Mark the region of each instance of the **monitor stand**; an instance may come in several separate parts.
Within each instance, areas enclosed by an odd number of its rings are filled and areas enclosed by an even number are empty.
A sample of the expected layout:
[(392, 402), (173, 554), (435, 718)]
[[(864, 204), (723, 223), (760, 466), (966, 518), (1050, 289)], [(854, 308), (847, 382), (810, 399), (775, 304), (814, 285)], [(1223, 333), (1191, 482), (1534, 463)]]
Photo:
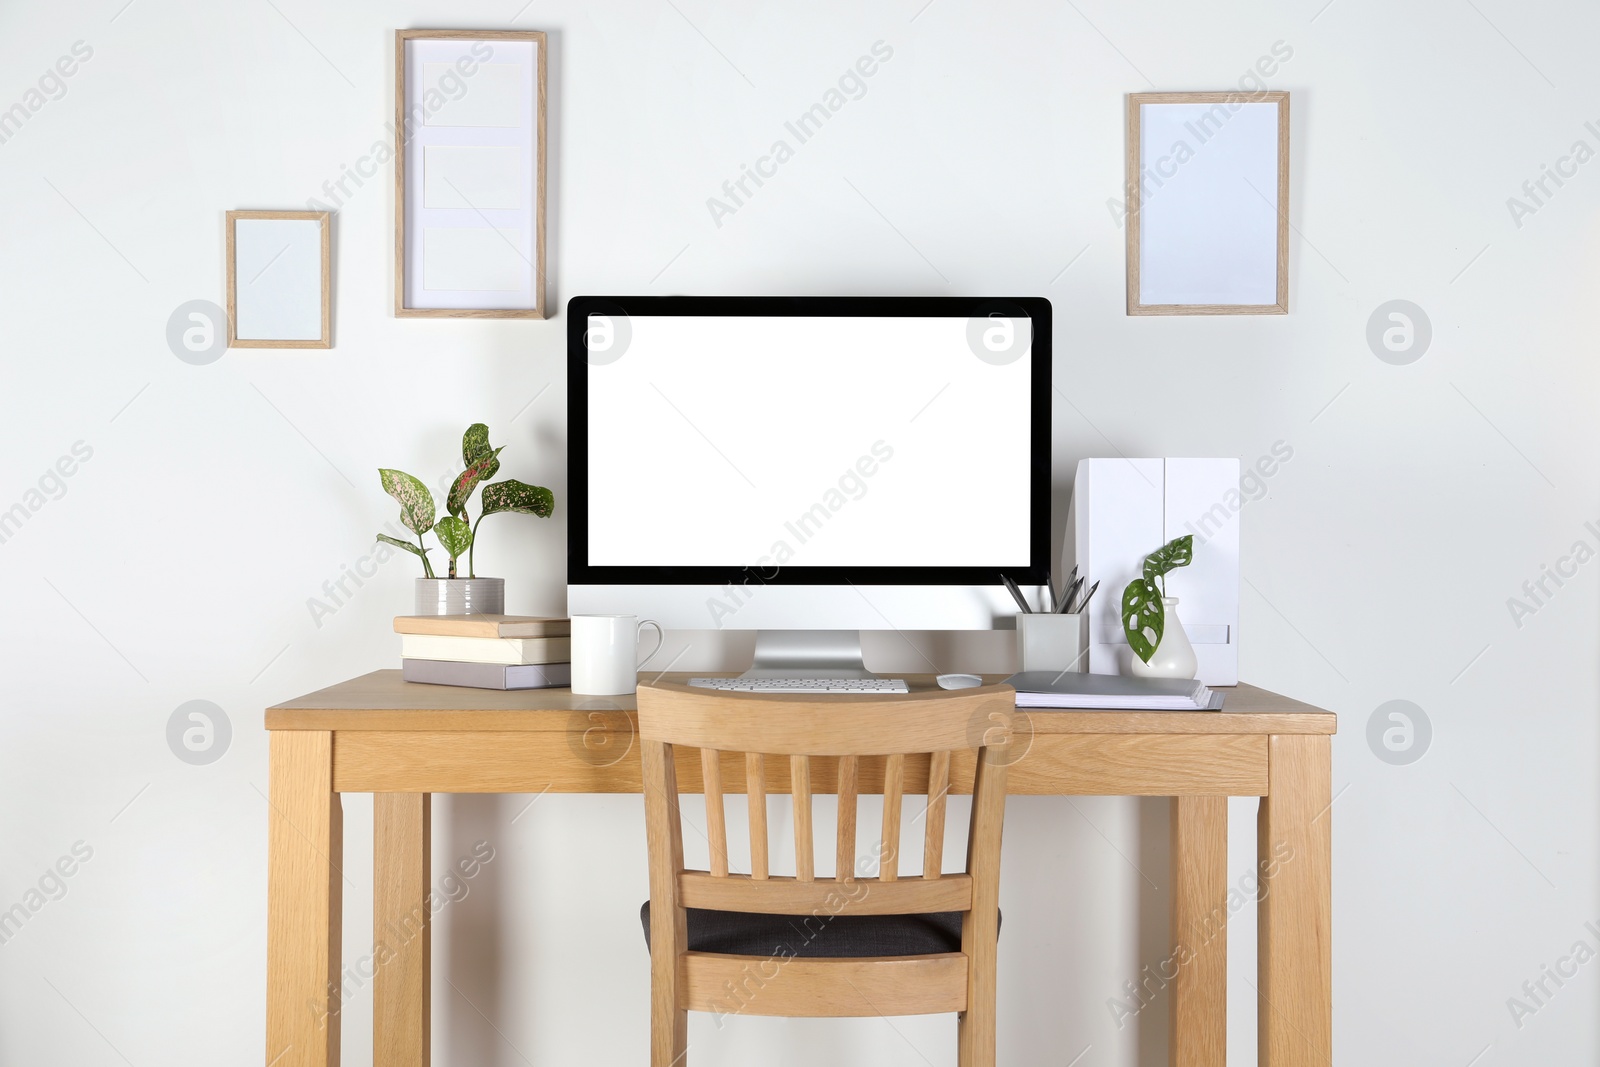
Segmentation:
[(868, 679), (876, 677), (864, 667), (858, 630), (784, 630), (762, 629), (757, 631), (753, 666), (740, 677), (747, 678), (829, 678)]

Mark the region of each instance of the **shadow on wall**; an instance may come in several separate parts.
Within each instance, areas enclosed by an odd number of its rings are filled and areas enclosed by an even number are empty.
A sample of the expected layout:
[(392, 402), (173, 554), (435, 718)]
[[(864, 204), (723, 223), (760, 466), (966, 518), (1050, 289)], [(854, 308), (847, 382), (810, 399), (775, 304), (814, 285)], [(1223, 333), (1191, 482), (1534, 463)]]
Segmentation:
[[(441, 1043), (455, 1063), (493, 1064), (501, 1062), (505, 1044), (492, 1026), (484, 1026), (485, 1019), (503, 1019), (523, 1013), (528, 1006), (507, 1003), (507, 966), (504, 947), (506, 931), (513, 929), (504, 895), (504, 872), (501, 868), (475, 880), (464, 906), (450, 908), (443, 917), (449, 924), (449, 956), (444, 972), (447, 985), (435, 992), (435, 1019), (444, 1023)], [(500, 854), (506, 851), (507, 826), (526, 798), (511, 795), (473, 794), (450, 796), (446, 805), (435, 804), (435, 841), (445, 842), (446, 853), (458, 843), (487, 840)], [(438, 868), (441, 855), (436, 848), (433, 865)], [(434, 944), (441, 942), (436, 930)]]
[[(1173, 937), (1171, 930), (1171, 800), (1164, 797), (1137, 798), (1138, 851), (1137, 860), (1142, 876), (1139, 881), (1138, 924), (1138, 960), (1148, 963), (1154, 971), (1172, 956)], [(1152, 996), (1145, 994), (1148, 1005), (1137, 1016), (1137, 1064), (1141, 1067), (1165, 1067), (1169, 1062), (1171, 1000), (1170, 985)]]

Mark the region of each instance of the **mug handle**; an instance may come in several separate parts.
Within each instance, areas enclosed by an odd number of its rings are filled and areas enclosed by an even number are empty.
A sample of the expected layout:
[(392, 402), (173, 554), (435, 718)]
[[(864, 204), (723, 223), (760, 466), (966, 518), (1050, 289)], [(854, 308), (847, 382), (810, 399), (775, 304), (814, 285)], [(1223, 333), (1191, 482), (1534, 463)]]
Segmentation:
[(660, 651), (664, 643), (664, 630), (657, 621), (647, 619), (639, 621), (638, 628), (642, 630), (645, 626), (654, 627), (657, 639), (655, 647), (638, 661), (637, 668), (642, 668), (645, 663)]

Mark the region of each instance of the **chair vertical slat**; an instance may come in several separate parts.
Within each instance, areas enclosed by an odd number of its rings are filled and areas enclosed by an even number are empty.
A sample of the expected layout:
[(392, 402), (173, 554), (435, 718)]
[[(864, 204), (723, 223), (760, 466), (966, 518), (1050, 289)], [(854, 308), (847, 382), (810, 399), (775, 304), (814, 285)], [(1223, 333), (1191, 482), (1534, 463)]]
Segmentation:
[(706, 813), (707, 835), (710, 847), (710, 874), (724, 877), (728, 875), (727, 844), (724, 801), (721, 780), (720, 752), (712, 749), (701, 749), (701, 760)]
[(854, 881), (856, 846), (856, 829), (858, 798), (858, 756), (841, 756), (838, 761), (837, 784), (838, 804), (835, 878), (840, 881)]
[(942, 873), (942, 861), (946, 815), (946, 800), (948, 795), (951, 752), (944, 751), (931, 754), (928, 790), (928, 805), (925, 820), (925, 835), (923, 879), (938, 879)]
[(746, 754), (746, 773), (752, 872), (752, 878), (762, 880), (769, 878), (767, 815), (767, 797), (763, 754), (751, 752)]
[(794, 829), (796, 860), (796, 876), (799, 881), (814, 881), (814, 869), (810, 764), (810, 757), (803, 755), (791, 755), (791, 791), (794, 809)]
[(879, 878), (885, 881), (895, 881), (898, 877), (899, 846), (905, 759), (904, 755), (896, 753), (886, 757), (883, 793), (883, 815)]

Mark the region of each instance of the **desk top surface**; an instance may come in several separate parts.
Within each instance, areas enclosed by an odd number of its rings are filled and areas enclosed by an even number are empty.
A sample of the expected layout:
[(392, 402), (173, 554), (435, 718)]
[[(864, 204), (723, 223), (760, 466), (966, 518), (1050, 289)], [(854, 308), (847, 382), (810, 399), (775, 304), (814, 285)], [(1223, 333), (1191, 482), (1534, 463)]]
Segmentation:
[[(460, 732), (497, 731), (560, 732), (586, 729), (595, 712), (631, 713), (637, 708), (634, 696), (602, 697), (575, 695), (567, 688), (501, 691), (404, 682), (398, 669), (373, 672), (274, 706), (266, 710), (265, 725), (268, 730)], [(1215, 712), (1157, 712), (1026, 709), (1035, 734), (1075, 733), (1332, 734), (1337, 730), (1335, 714), (1244, 683), (1221, 690), (1227, 695), (1223, 710)], [(933, 675), (906, 675), (912, 692), (938, 690)], [(686, 681), (690, 674), (641, 675), (641, 681)], [(986, 675), (985, 682), (1003, 682), (1005, 675)]]

